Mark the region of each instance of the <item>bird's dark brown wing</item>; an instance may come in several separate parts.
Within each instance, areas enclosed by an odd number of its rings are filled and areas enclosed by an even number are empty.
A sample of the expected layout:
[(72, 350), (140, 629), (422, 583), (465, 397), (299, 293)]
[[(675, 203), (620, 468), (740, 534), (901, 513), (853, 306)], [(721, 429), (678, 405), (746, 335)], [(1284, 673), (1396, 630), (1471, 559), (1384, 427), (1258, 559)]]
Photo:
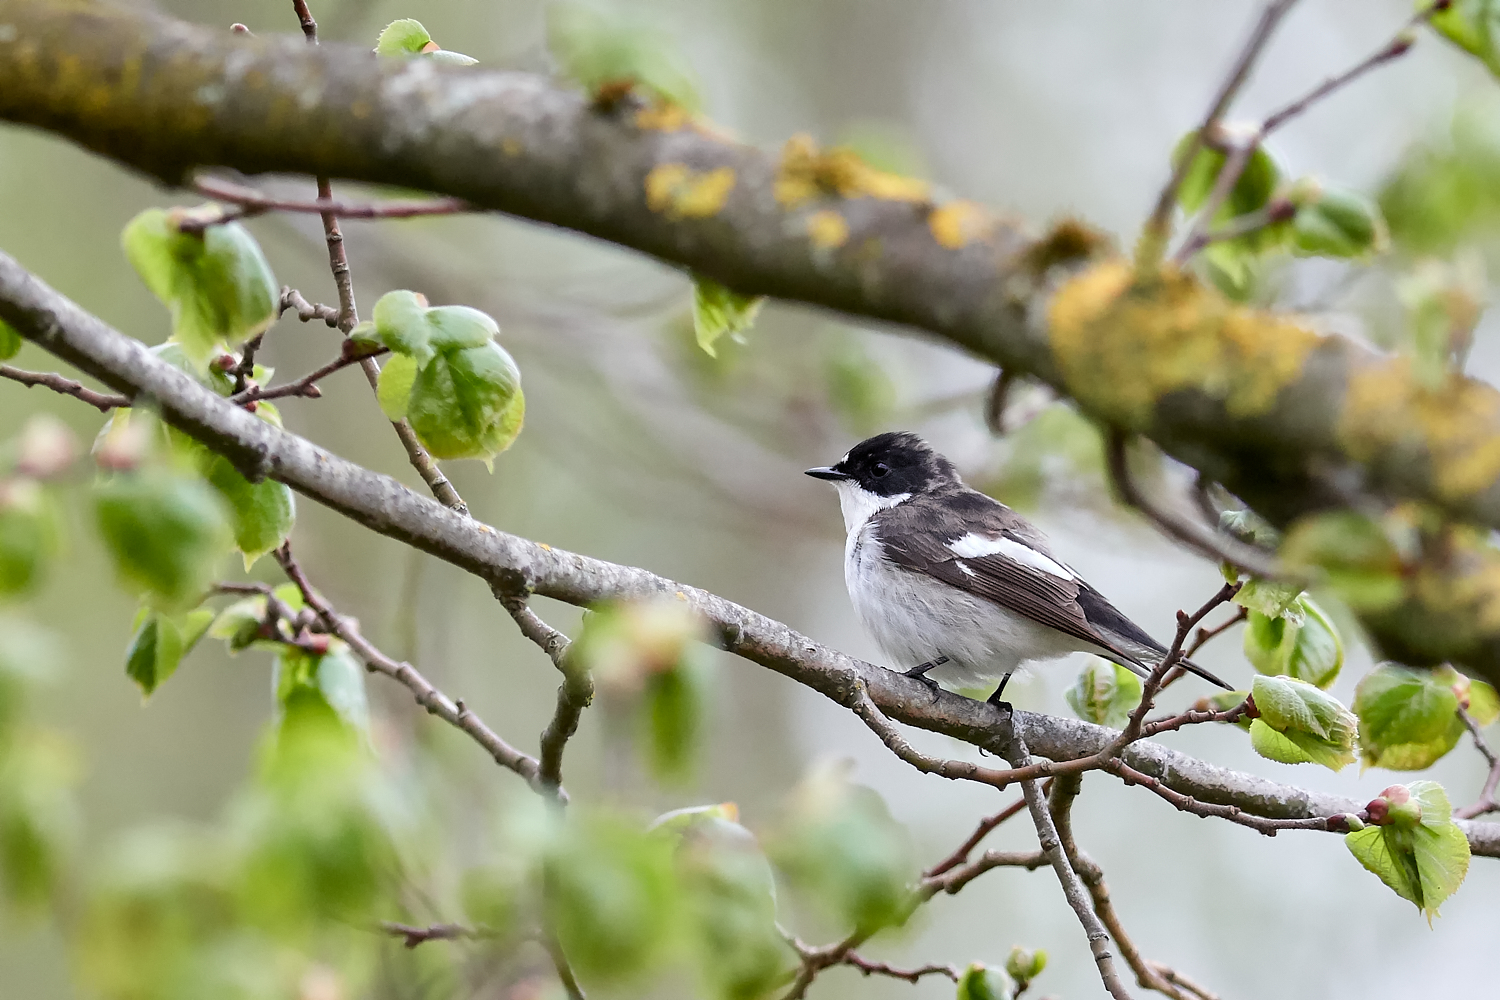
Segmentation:
[(1127, 652), (1091, 619), (1098, 614), (1110, 619), (1103, 627), (1109, 630), (1115, 618), (1126, 623), (1130, 630), (1123, 634), (1133, 641), (1138, 633), (1149, 647), (1157, 645), (1084, 582), (1044, 572), (1001, 554), (960, 557), (948, 543), (971, 533), (995, 537), (1006, 537), (1048, 556), (1045, 550), (1009, 532), (1003, 516), (1015, 514), (991, 500), (996, 510), (955, 510), (951, 498), (945, 503), (928, 503), (920, 498), (879, 513), (873, 522), (885, 555), (902, 568), (923, 574), (1018, 613), (1041, 624), (1100, 648), (1128, 665), (1142, 666), (1139, 658)]

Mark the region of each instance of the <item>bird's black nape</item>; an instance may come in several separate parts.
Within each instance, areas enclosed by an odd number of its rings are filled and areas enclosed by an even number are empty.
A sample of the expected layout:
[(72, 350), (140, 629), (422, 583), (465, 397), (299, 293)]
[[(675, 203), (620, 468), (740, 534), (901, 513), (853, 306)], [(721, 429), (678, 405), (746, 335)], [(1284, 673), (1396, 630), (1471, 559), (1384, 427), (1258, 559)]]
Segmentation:
[(828, 471), (846, 476), (855, 481), (865, 490), (879, 496), (897, 496), (903, 494), (920, 494), (945, 486), (959, 483), (960, 479), (953, 465), (918, 435), (912, 432), (901, 431), (882, 433), (859, 443)]

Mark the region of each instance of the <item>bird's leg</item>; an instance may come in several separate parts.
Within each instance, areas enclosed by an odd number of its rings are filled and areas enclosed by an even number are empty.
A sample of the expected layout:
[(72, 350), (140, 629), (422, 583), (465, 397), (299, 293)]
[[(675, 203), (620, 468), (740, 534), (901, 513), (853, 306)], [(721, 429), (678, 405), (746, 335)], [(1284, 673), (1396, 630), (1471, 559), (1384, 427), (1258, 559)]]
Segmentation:
[(1006, 710), (1010, 709), (1009, 704), (1001, 700), (1002, 694), (1013, 672), (1007, 672), (1003, 677), (995, 691), (986, 699), (986, 703), (999, 707)]
[(940, 655), (934, 659), (918, 665), (903, 672), (904, 676), (910, 677), (918, 680), (928, 687), (933, 691), (935, 702), (942, 689), (938, 684), (926, 675), (928, 671), (950, 661), (948, 656)]

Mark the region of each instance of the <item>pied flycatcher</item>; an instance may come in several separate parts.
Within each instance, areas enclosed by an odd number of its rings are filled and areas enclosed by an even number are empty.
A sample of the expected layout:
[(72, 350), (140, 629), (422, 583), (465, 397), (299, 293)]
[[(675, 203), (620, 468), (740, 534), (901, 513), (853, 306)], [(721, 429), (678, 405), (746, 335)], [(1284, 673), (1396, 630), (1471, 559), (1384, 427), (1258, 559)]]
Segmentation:
[[(845, 553), (846, 583), (856, 614), (885, 654), (912, 676), (963, 687), (999, 677), (1000, 685), (988, 700), (997, 704), (1010, 675), (1022, 664), (1082, 651), (1096, 653), (1144, 677), (1167, 651), (1051, 552), (1044, 535), (1012, 509), (964, 484), (952, 464), (912, 432), (890, 432), (861, 441), (833, 466), (809, 469), (806, 474), (835, 484), (848, 534)], [(1228, 690), (1230, 685), (1185, 659), (1182, 667)]]

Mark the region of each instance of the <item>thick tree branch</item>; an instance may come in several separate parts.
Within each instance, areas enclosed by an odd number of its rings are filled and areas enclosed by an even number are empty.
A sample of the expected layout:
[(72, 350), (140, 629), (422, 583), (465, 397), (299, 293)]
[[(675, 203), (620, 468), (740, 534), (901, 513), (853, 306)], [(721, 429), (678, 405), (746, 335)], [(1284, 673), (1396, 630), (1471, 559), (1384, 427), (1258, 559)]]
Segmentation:
[[(997, 752), (1005, 721), (996, 707), (944, 691), (936, 695), (919, 681), (831, 650), (771, 619), (705, 591), (648, 572), (540, 545), (462, 516), (380, 474), (359, 467), (295, 435), (268, 425), (155, 357), (142, 344), (108, 327), (0, 253), (0, 316), (27, 339), (121, 392), (149, 395), (167, 421), (225, 456), (253, 478), (271, 477), (355, 521), (470, 572), (504, 593), (531, 592), (583, 607), (601, 601), (675, 595), (711, 625), (724, 649), (787, 676), (852, 709), (861, 687), (886, 717)], [(1301, 789), (1208, 764), (1147, 740), (1125, 747), (1122, 758), (1130, 767), (1197, 801), (1234, 806), (1247, 814), (1278, 819), (1324, 818), (1359, 811), (1362, 804), (1347, 798)], [(1117, 732), (1083, 722), (1017, 711), (1013, 721), (1033, 752), (1060, 762), (1089, 757), (1110, 746)], [(1500, 823), (1463, 822), (1475, 855), (1500, 856)]]
[[(1169, 269), (1147, 280), (1123, 264), (1098, 263), (1108, 241), (1079, 223), (1063, 223), (1040, 240), (968, 203), (933, 204), (914, 184), (897, 182), (798, 140), (777, 157), (731, 141), (686, 117), (622, 101), (609, 111), (533, 76), (439, 65), (429, 60), (376, 60), (360, 46), (321, 46), (196, 27), (141, 11), (26, 0), (1, 0), (0, 118), (46, 128), (173, 184), (201, 166), (302, 173), (427, 189), (493, 209), (591, 234), (694, 269), (746, 293), (767, 294), (921, 328), (1075, 399), (1090, 416), (1151, 437), (1168, 453), (1206, 472), (1276, 522), (1340, 499), (1330, 482), (1354, 482), (1373, 494), (1432, 501), (1459, 517), (1500, 528), (1500, 393), (1460, 376), (1435, 392), (1422, 387), (1402, 361), (1275, 317), (1238, 308)], [(1218, 115), (1245, 72), (1238, 67), (1214, 105)], [(1280, 2), (1267, 14), (1257, 41), (1289, 4)]]

